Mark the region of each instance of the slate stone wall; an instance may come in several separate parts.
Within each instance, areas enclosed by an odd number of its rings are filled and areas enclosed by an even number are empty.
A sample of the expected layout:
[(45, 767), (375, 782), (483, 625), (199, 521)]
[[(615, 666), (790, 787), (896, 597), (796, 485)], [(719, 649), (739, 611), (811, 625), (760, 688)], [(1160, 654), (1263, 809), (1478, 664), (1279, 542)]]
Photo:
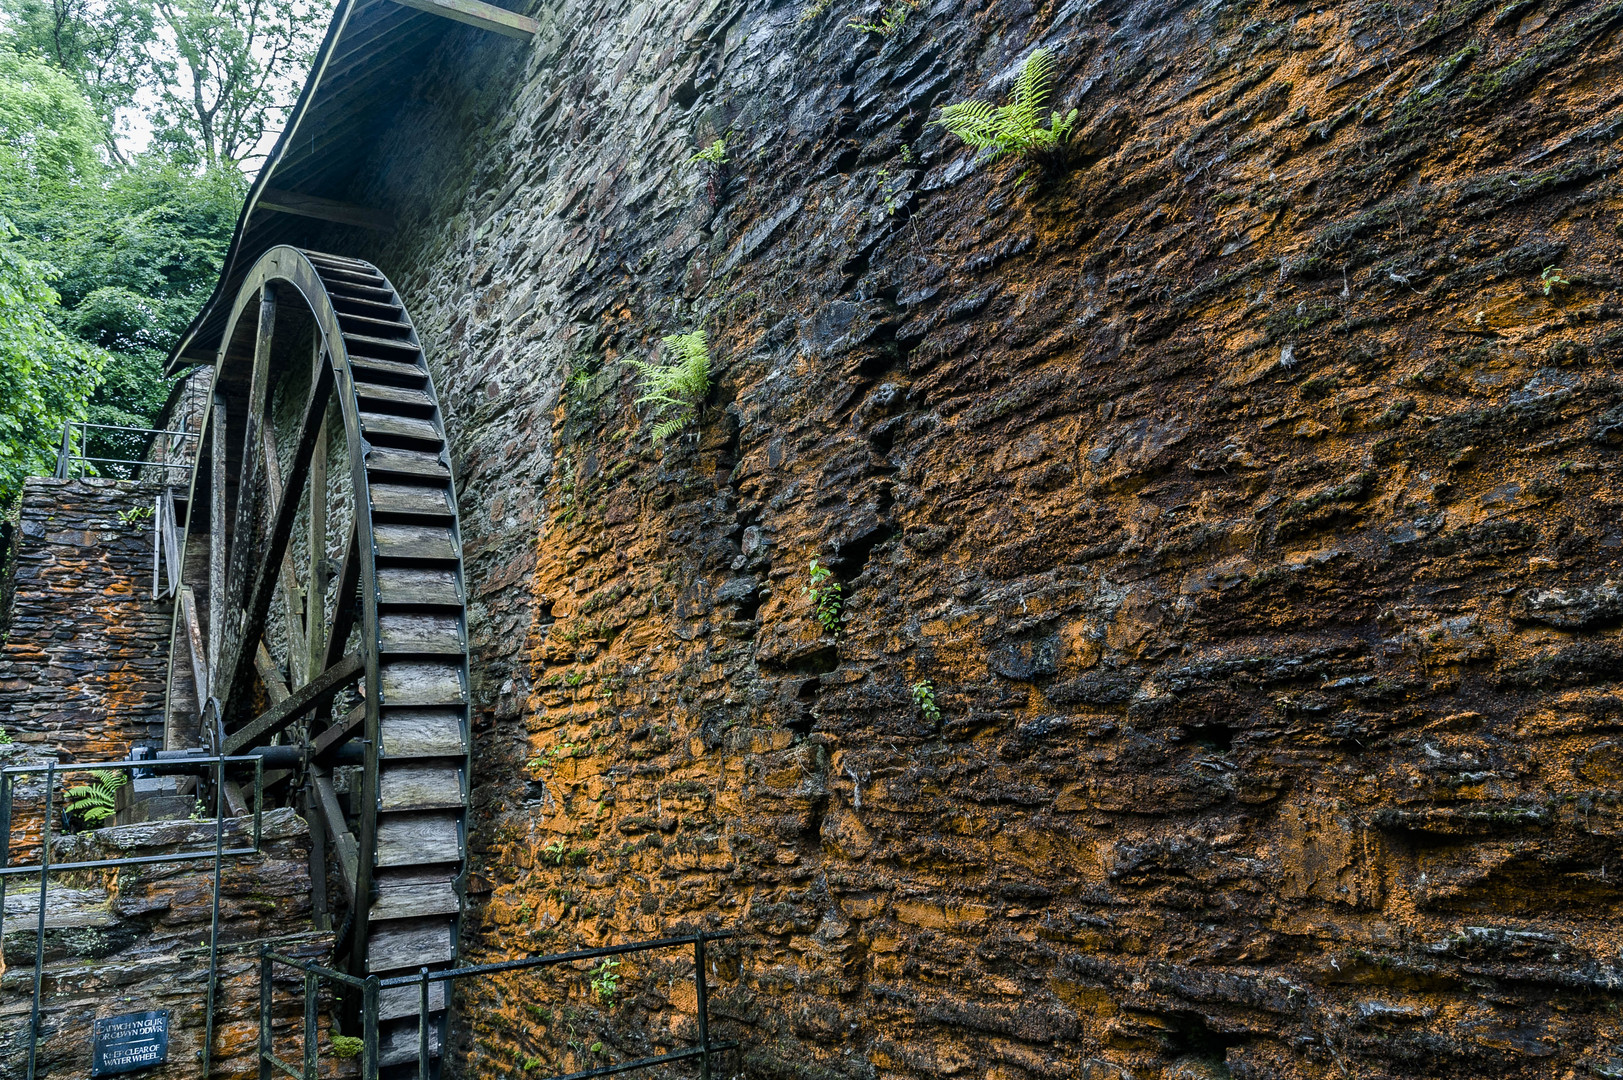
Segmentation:
[[(462, 955), (472, 961), (712, 926), (740, 931), (717, 961), (716, 1029), (740, 1040), (743, 1076), (819, 1078), (1572, 1077), (1623, 1072), (1618, 1015), (1623, 662), (1618, 469), (1623, 283), (1616, 261), (1623, 6), (1603, 0), (1183, 4), (1144, 0), (925, 0), (890, 37), (850, 29), (875, 3), (572, 0), (541, 6), (541, 39), (519, 45), (452, 28), (433, 68), (404, 95), (366, 202), (409, 224), (396, 238), (342, 237), (332, 246), (375, 259), (405, 291), (449, 413), (472, 597), (476, 717), (474, 884)], [(687, 968), (628, 960), (612, 993), (586, 979), (478, 984), (463, 1001), (469, 1073), (575, 1069), (680, 1045), (694, 1034)], [(1003, 99), (1036, 45), (1055, 53), (1054, 108), (1080, 111), (1065, 165), (1022, 181), (1020, 163), (985, 164), (927, 122), (944, 102)], [(655, 357), (662, 335), (703, 328), (710, 338), (715, 384), (692, 434), (656, 445), (627, 360)], [(838, 634), (820, 629), (804, 592), (815, 556), (844, 589)], [(714, 172), (687, 159), (723, 135), (731, 164)]]
[(56, 749), (65, 762), (122, 759), (134, 743), (161, 745), (172, 604), (152, 597), (152, 505), (158, 486), (130, 481), (32, 478), (25, 485), (11, 551), (11, 603), (7, 635), (0, 649), (0, 725), (15, 742)]
[[(212, 860), (203, 860), (101, 871), (72, 871), (53, 875), (46, 905), (45, 960), (37, 1067), (40, 1077), (88, 1077), (95, 1019), (162, 1008), (170, 1012), (169, 1064), (140, 1075), (166, 1080), (201, 1077), (212, 904)], [(329, 957), (333, 936), (311, 926), (308, 828), (290, 809), (266, 811), (262, 854), (228, 859), (223, 863), (213, 1077), (258, 1078), (259, 946), (268, 943), (281, 954), (322, 963)], [(13, 878), (6, 893), (0, 988), (0, 1078), (26, 1077), (39, 895), (36, 881)], [(55, 840), (52, 859), (61, 862), (213, 851), (215, 822), (181, 820), (112, 827)], [(276, 1052), (286, 1060), (301, 1061), (303, 980), (284, 967), (278, 971), (273, 1019)], [(357, 1076), (356, 1061), (332, 1056), (325, 1018), (321, 1032), (322, 1076)], [(252, 819), (229, 819), (225, 847), (252, 847)], [(324, 992), (324, 1016), (332, 1003)]]

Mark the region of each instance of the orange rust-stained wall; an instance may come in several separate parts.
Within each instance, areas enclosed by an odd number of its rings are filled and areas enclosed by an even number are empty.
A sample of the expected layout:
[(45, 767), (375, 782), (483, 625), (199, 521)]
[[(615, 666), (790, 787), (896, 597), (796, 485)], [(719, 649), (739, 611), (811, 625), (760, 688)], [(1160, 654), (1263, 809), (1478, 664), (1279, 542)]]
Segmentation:
[[(394, 212), (398, 235), (336, 238), (398, 282), (426, 344), (450, 423), (470, 587), (475, 709), (473, 875), (461, 956), (472, 962), (713, 926), (739, 934), (716, 952), (714, 1027), (744, 1047), (726, 1068), (749, 1077), (1023, 1080), (1605, 1076), (1623, 1074), (1619, 715), (1623, 282), (1618, 263), (1623, 6), (1604, 0), (1341, 3), (925, 0), (888, 36), (849, 27), (880, 16), (877, 4), (591, 0), (546, 8), (536, 41), (504, 44), (458, 29), (384, 122), (396, 132), (353, 200)], [(695, 1035), (690, 970), (675, 956), (598, 973), (470, 984), (458, 1016), (470, 1076), (581, 1070), (687, 1044)], [(1054, 53), (1053, 108), (1079, 111), (1067, 167), (1021, 184), (1022, 165), (984, 163), (929, 122), (943, 103), (1002, 100), (1036, 45)], [(664, 334), (707, 330), (715, 383), (691, 432), (656, 444), (630, 361), (657, 357)], [(819, 628), (805, 590), (816, 557), (844, 590), (838, 634)], [(688, 160), (725, 136), (724, 170)]]
[(64, 761), (121, 760), (135, 743), (161, 744), (171, 605), (165, 600), (152, 600), (152, 506), (157, 487), (115, 480), (30, 478), (23, 492), (9, 565), (11, 602), (4, 645), (0, 647), (0, 725), (13, 740), (37, 750), (56, 749)]

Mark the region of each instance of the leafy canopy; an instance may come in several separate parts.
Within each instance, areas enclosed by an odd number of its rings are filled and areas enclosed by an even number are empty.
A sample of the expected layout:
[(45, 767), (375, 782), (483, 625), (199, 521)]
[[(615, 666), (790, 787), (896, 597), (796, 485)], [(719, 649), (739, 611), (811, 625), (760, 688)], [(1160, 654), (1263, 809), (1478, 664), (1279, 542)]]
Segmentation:
[(660, 420), (653, 428), (654, 438), (663, 440), (679, 433), (695, 419), (698, 406), (709, 390), (711, 362), (703, 329), (688, 333), (668, 335), (662, 339), (667, 359), (663, 362), (648, 362), (629, 358), (623, 361), (642, 375), (642, 393), (636, 404), (652, 406), (652, 415)]
[(0, 505), (8, 504), (20, 490), (26, 476), (51, 472), (65, 421), (83, 417), (88, 397), (97, 385), (106, 359), (103, 351), (64, 332), (55, 321), (60, 301), (45, 267), (23, 255), (14, 226), (0, 216)]
[(945, 107), (935, 123), (976, 149), (986, 151), (991, 161), (1008, 155), (1031, 156), (1060, 151), (1069, 138), (1078, 114), (1076, 108), (1063, 117), (1057, 111), (1050, 113), (1047, 127), (1041, 126), (1043, 108), (1049, 96), (1054, 64), (1052, 53), (1045, 49), (1037, 49), (1027, 58), (1007, 104), (998, 107), (985, 102), (969, 101)]

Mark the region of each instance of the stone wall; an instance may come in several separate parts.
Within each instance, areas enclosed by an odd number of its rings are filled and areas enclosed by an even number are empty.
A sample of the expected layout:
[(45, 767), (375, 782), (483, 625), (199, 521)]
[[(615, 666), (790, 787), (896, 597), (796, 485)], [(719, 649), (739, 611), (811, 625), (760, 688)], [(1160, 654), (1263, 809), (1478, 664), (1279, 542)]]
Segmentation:
[[(400, 108), (365, 201), (417, 225), (391, 240), (344, 240), (403, 287), (450, 415), (473, 605), (477, 821), (469, 961), (712, 925), (740, 931), (717, 965), (716, 1027), (741, 1041), (745, 1076), (814, 1078), (1572, 1077), (1623, 1073), (1619, 1023), (1621, 564), (1622, 277), (1616, 263), (1623, 6), (1601, 0), (1184, 4), (1147, 0), (924, 0), (888, 38), (847, 27), (877, 6), (733, 0), (563, 0), (543, 5), (541, 39), (513, 45), (458, 28)], [(611, 996), (571, 980), (470, 987), (464, 1033), (471, 1074), (581, 1068), (691, 1039), (693, 999), (675, 962), (626, 964)], [(1001, 101), (1034, 45), (1055, 54), (1054, 107), (1080, 110), (1067, 162), (1023, 181), (1021, 164), (980, 162), (928, 121), (952, 100)], [(708, 331), (715, 385), (692, 435), (655, 444), (627, 360), (653, 357), (663, 334)], [(833, 569), (845, 597), (838, 634), (822, 632), (804, 593), (812, 558)], [(713, 172), (687, 158), (724, 134), (730, 166)]]
[[(212, 859), (101, 871), (72, 871), (53, 875), (48, 893), (38, 1076), (79, 1079), (89, 1074), (92, 1027), (96, 1018), (160, 1009), (170, 1010), (169, 1064), (144, 1075), (175, 1080), (201, 1076), (212, 903)], [(213, 1077), (258, 1078), (259, 946), (266, 942), (283, 954), (323, 963), (331, 949), (332, 935), (311, 928), (308, 829), (290, 809), (266, 811), (262, 853), (223, 861)], [(3, 962), (0, 966), (0, 1077), (16, 1080), (26, 1076), (39, 893), (36, 882), (12, 878), (6, 891)], [(59, 839), (52, 847), (55, 861), (80, 861), (214, 850), (214, 822), (181, 820), (108, 828)], [(285, 1059), (300, 1059), (303, 982), (285, 967), (279, 971), (273, 1018), (277, 1052)], [(354, 1061), (332, 1057), (323, 1023), (323, 1075), (355, 1075)], [(226, 846), (252, 847), (251, 818), (228, 820)]]
[(4, 645), (0, 647), (0, 728), (18, 742), (57, 749), (63, 761), (119, 760), (136, 742), (162, 746), (164, 698), (172, 604), (152, 599), (152, 506), (159, 487), (131, 481), (31, 478), (24, 487), (12, 555), (12, 600)]

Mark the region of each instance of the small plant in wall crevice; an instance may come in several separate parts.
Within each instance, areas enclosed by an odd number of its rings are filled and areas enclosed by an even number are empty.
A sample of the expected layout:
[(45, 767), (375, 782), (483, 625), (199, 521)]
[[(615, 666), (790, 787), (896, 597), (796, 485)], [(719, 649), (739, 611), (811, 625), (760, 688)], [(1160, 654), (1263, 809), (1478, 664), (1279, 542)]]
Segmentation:
[(840, 583), (833, 579), (832, 571), (813, 558), (810, 562), (808, 570), (808, 583), (802, 588), (802, 594), (808, 597), (812, 605), (814, 618), (826, 633), (836, 637), (840, 633), (843, 608), (843, 589)]
[(1047, 127), (1043, 126), (1043, 110), (1049, 96), (1054, 66), (1053, 54), (1045, 49), (1037, 49), (1026, 59), (1007, 104), (998, 107), (986, 102), (972, 101), (946, 106), (935, 123), (976, 149), (986, 152), (990, 161), (1013, 155), (1021, 158), (1029, 165), (1019, 178), (1021, 183), (1038, 170), (1053, 172), (1063, 166), (1078, 113), (1075, 108), (1063, 116), (1057, 111), (1050, 112)]
[(640, 373), (642, 393), (636, 404), (650, 406), (650, 414), (656, 421), (652, 431), (656, 440), (664, 440), (682, 432), (696, 419), (699, 407), (710, 388), (711, 361), (704, 330), (696, 330), (688, 333), (668, 335), (662, 339), (665, 359), (660, 362), (650, 362), (627, 358), (624, 362)]

